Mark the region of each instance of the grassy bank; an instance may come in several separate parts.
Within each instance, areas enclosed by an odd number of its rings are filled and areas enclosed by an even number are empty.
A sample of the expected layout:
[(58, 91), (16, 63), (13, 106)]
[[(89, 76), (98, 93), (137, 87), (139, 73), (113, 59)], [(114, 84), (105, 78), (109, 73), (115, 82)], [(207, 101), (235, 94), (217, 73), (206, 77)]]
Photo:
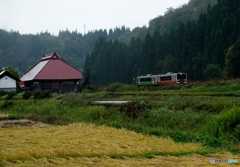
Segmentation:
[[(23, 127), (16, 126), (0, 128), (0, 166), (76, 166), (80, 165), (115, 166), (151, 166), (161, 165), (178, 166), (180, 161), (183, 166), (194, 166), (198, 165), (208, 166), (210, 158), (239, 160), (240, 140), (240, 106), (239, 87), (237, 83), (222, 83), (218, 85), (205, 84), (177, 85), (162, 87), (138, 87), (116, 83), (104, 88), (91, 87), (82, 93), (60, 94), (47, 94), (50, 92), (41, 92), (37, 94), (30, 93), (4, 94), (0, 96), (0, 120), (26, 118), (32, 120), (47, 123), (51, 126), (35, 124), (37, 126)], [(132, 102), (119, 106), (113, 106), (91, 105), (94, 100), (127, 100)], [(222, 164), (215, 164), (215, 166), (221, 166)], [(233, 164), (223, 164), (229, 166)]]
[[(93, 123), (97, 125), (105, 125), (117, 128), (123, 128), (141, 133), (162, 137), (170, 137), (177, 142), (200, 142), (204, 145), (216, 148), (226, 149), (230, 151), (235, 152), (239, 150), (239, 128), (240, 120), (239, 113), (240, 101), (238, 97), (234, 97), (222, 96), (218, 97), (208, 96), (181, 96), (182, 89), (175, 91), (175, 95), (162, 95), (160, 91), (146, 91), (141, 95), (132, 95), (119, 92), (102, 92), (59, 95), (55, 94), (53, 97), (45, 99), (36, 99), (32, 98), (25, 100), (21, 98), (19, 94), (11, 100), (0, 100), (1, 114), (9, 114), (9, 118), (26, 118), (38, 121), (55, 124), (67, 124), (71, 122), (80, 122)], [(152, 107), (143, 111), (134, 118), (121, 111), (119, 107), (110, 107), (91, 105), (93, 100), (119, 100), (142, 101)], [(130, 112), (138, 112), (136, 108), (132, 108)]]
[[(191, 84), (187, 85), (176, 85), (166, 86), (165, 89), (161, 87), (136, 87), (132, 85), (124, 85), (117, 83), (104, 88), (99, 89), (93, 88), (86, 90), (82, 93), (73, 94), (53, 94), (52, 97), (45, 99), (37, 99), (32, 96), (27, 99), (22, 98), (24, 93), (14, 95), (11, 100), (7, 100), (7, 96), (2, 96), (0, 102), (0, 114), (5, 115), (12, 119), (19, 118), (27, 118), (32, 120), (55, 124), (68, 124), (74, 122), (79, 122), (92, 123), (98, 125), (104, 125), (116, 128), (123, 128), (144, 134), (153, 135), (158, 137), (171, 138), (176, 142), (180, 142), (184, 143), (191, 142), (199, 142), (211, 149), (224, 149), (236, 153), (240, 151), (240, 99), (239, 95), (240, 87), (235, 81), (227, 83), (219, 83), (215, 86), (208, 83), (196, 85)], [(90, 103), (95, 100), (127, 100), (137, 102), (142, 102), (131, 106), (124, 106), (125, 110), (118, 106), (109, 107), (93, 105)], [(146, 106), (150, 106), (142, 110), (138, 109)], [(137, 114), (133, 117), (134, 113), (139, 113)], [(6, 119), (5, 116), (0, 119)]]

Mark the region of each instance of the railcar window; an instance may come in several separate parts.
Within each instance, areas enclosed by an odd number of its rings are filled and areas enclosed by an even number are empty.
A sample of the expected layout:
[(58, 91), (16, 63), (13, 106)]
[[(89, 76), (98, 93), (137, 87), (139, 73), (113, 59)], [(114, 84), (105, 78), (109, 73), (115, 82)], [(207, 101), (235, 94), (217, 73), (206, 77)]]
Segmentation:
[(186, 74), (181, 74), (183, 75), (177, 74), (177, 78), (180, 79), (186, 79)]
[(143, 82), (147, 82), (152, 81), (152, 78), (140, 78), (140, 81)]
[(172, 80), (172, 77), (170, 76), (163, 76), (165, 77), (160, 77), (160, 81)]
[(183, 79), (186, 79), (186, 74), (183, 74)]

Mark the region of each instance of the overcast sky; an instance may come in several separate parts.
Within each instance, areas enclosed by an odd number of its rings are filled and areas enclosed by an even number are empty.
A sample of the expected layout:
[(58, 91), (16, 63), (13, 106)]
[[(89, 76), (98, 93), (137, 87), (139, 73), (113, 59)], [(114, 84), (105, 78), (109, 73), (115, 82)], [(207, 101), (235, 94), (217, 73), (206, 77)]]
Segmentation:
[(0, 0), (0, 29), (18, 31), (22, 34), (35, 34), (47, 31), (54, 35), (58, 35), (59, 30), (66, 30), (73, 31), (77, 30), (77, 32), (82, 33), (94, 30), (107, 29), (124, 26), (133, 29), (136, 27), (148, 26), (148, 22), (152, 19), (160, 15), (163, 15), (169, 7), (177, 8), (189, 2), (189, 0)]

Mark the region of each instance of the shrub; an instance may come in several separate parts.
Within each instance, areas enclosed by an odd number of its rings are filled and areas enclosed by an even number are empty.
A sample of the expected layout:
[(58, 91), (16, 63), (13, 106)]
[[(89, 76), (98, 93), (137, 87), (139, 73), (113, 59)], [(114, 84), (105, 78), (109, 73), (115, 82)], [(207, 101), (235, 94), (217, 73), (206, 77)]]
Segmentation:
[(94, 85), (89, 85), (87, 88), (83, 89), (83, 92), (96, 92), (100, 89), (96, 86)]
[(118, 82), (116, 83), (110, 84), (106, 89), (106, 91), (111, 92), (115, 92), (120, 90), (123, 86), (123, 84)]
[(84, 93), (80, 94), (74, 93), (69, 93), (67, 94), (62, 94), (62, 95), (57, 97), (58, 100), (62, 100), (61, 101), (60, 103), (65, 105), (66, 106), (70, 106), (71, 108), (77, 106), (82, 105), (80, 106), (88, 105), (89, 102), (87, 98), (84, 98), (85, 94)]
[(0, 90), (0, 97), (6, 95), (8, 93), (6, 91)]
[(237, 138), (235, 139), (238, 139), (240, 142), (240, 124), (235, 127), (237, 128), (234, 128), (233, 136)]
[(195, 140), (196, 140), (195, 134), (190, 132), (183, 131), (177, 130), (173, 131), (171, 131), (170, 130), (169, 135), (174, 141), (179, 142), (191, 142)]
[(13, 102), (12, 101), (8, 101), (6, 100), (1, 106), (1, 108), (8, 108), (8, 107), (13, 105)]
[(166, 108), (160, 107), (162, 108), (154, 109), (154, 108), (143, 113), (138, 119), (138, 120), (142, 125), (155, 128), (156, 127), (160, 127), (173, 130), (185, 130), (194, 131), (196, 130), (209, 120), (210, 116), (210, 113), (204, 112), (195, 112), (190, 109), (182, 110), (176, 110), (174, 111)]
[(11, 100), (13, 96), (14, 96), (18, 93), (14, 92), (9, 92), (7, 95), (6, 99), (9, 100)]
[(33, 94), (33, 92), (27, 91), (25, 93), (24, 91), (23, 98), (24, 99), (29, 99)]
[(53, 93), (49, 90), (41, 90), (39, 91), (34, 93), (34, 99), (41, 99), (50, 98), (51, 97), (51, 93)]
[(132, 118), (135, 119), (144, 111), (148, 110), (146, 109), (151, 109), (152, 107), (151, 105), (145, 102), (135, 101), (131, 101), (133, 102), (129, 102), (125, 104), (121, 105), (120, 110), (122, 112), (126, 114), (127, 116)]
[(137, 89), (136, 85), (132, 85), (120, 83), (121, 82), (115, 82), (117, 83), (110, 84), (106, 89), (106, 91), (111, 92), (121, 92), (132, 91), (137, 90)]
[(214, 137), (221, 138), (225, 138), (233, 140), (239, 140), (239, 136), (240, 114), (240, 108), (236, 107), (233, 107), (232, 109), (225, 111), (214, 117), (213, 118), (206, 126), (204, 129), (205, 133), (207, 133), (214, 136)]
[(203, 73), (206, 79), (220, 79), (222, 76), (222, 72), (221, 68), (217, 65), (212, 64), (208, 64), (206, 69), (207, 70), (203, 71)]
[(208, 135), (204, 136), (202, 139), (201, 138), (203, 145), (212, 147), (217, 148), (223, 148), (228, 145), (229, 145), (229, 142), (225, 140), (223, 140), (220, 138), (213, 137)]

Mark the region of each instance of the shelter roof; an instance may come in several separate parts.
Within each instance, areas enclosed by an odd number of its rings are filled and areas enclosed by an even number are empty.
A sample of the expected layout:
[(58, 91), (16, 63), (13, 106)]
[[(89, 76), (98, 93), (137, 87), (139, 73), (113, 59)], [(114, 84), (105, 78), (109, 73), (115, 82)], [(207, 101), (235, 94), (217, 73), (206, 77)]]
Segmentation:
[(23, 75), (20, 80), (22, 81), (41, 80), (78, 80), (82, 79), (82, 72), (75, 68), (58, 58), (57, 54), (55, 53), (50, 53), (52, 54), (47, 54), (43, 56), (40, 62), (39, 62)]

